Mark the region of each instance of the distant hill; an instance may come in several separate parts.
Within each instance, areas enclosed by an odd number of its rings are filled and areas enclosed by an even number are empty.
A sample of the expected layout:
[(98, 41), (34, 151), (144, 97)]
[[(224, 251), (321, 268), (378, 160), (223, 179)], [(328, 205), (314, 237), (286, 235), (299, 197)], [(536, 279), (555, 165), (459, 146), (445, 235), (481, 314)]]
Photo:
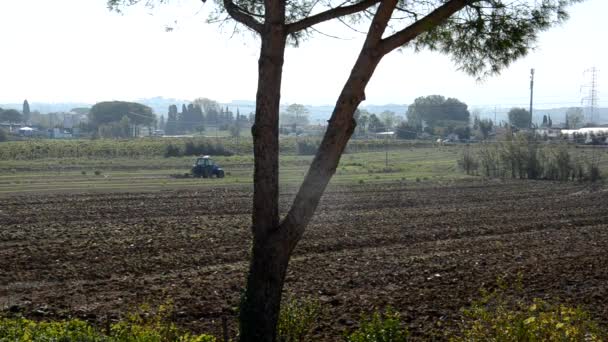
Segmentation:
[[(32, 111), (38, 111), (43, 114), (57, 112), (67, 112), (74, 108), (91, 107), (92, 104), (76, 102), (55, 103), (33, 102), (29, 102), (31, 112)], [(0, 107), (4, 109), (14, 109), (20, 111), (22, 110), (22, 103), (10, 103), (6, 104), (0, 104)]]

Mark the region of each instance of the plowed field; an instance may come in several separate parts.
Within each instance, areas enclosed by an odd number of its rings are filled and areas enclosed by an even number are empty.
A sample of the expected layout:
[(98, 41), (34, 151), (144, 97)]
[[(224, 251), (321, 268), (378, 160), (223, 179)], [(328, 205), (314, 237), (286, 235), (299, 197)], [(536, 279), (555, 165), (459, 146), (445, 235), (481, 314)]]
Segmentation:
[[(481, 286), (493, 286), (497, 276), (522, 272), (525, 295), (584, 306), (596, 319), (608, 324), (608, 192), (605, 188), (591, 189), (583, 185), (525, 181), (483, 183), (462, 181), (448, 184), (400, 184), (336, 186), (328, 190), (314, 219), (296, 250), (287, 278), (286, 292), (298, 297), (310, 296), (319, 299), (324, 309), (320, 325), (315, 332), (316, 340), (333, 341), (355, 325), (361, 312), (389, 305), (401, 312), (414, 336), (422, 340), (444, 334), (457, 326), (460, 309), (477, 297)], [(175, 320), (189, 329), (219, 334), (221, 316), (227, 316), (234, 332), (235, 312), (244, 280), (250, 242), (249, 226), (252, 191), (247, 187), (215, 187), (201, 190), (140, 193), (55, 194), (13, 196), (0, 199), (0, 308), (34, 317), (53, 318), (76, 316), (99, 322), (118, 317), (140, 303), (159, 303), (169, 298), (176, 304)], [(285, 212), (295, 189), (285, 188), (282, 197)]]

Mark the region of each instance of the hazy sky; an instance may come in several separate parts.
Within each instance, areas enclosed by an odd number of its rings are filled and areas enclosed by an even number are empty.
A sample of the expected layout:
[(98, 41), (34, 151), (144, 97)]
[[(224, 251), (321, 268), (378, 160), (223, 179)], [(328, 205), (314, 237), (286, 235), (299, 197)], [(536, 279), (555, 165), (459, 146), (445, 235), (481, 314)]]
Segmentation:
[[(221, 29), (205, 22), (212, 0), (203, 5), (199, 0), (173, 0), (172, 4), (151, 10), (141, 7), (130, 9), (121, 15), (107, 11), (105, 0), (0, 0), (0, 103), (19, 102), (26, 98), (31, 102), (94, 102), (113, 99), (126, 100), (156, 96), (190, 99), (202, 96), (222, 101), (255, 99), (259, 41), (248, 34), (232, 36), (232, 26)], [(594, 66), (600, 70), (598, 80), (600, 105), (608, 105), (608, 91), (602, 101), (602, 90), (608, 86), (608, 49), (603, 39), (608, 35), (608, 0), (588, 0), (573, 7), (570, 20), (562, 26), (541, 34), (538, 49), (497, 76), (480, 83), (455, 69), (448, 57), (428, 52), (416, 54), (407, 50), (390, 54), (381, 63), (367, 89), (367, 101), (363, 104), (409, 103), (418, 96), (436, 94), (459, 98), (471, 106), (486, 105), (506, 107), (528, 103), (530, 67), (536, 68), (535, 103), (538, 108), (579, 105), (586, 91), (580, 87), (589, 81), (584, 78), (584, 70)], [(318, 35), (313, 39), (287, 51), (282, 92), (282, 103), (333, 104), (354, 62), (363, 38), (361, 34), (326, 25), (318, 28), (323, 32), (340, 34), (340, 40)], [(172, 33), (165, 30), (167, 25), (174, 27)]]

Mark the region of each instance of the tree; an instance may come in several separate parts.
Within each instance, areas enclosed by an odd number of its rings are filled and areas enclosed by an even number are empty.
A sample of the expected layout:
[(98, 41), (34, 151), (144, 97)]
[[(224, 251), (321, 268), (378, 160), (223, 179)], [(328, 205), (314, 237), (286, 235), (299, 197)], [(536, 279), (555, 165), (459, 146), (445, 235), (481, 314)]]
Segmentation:
[(385, 131), (385, 127), (381, 120), (380, 120), (376, 114), (371, 114), (369, 117), (368, 129), (373, 132), (381, 132)]
[(25, 99), (23, 105), (22, 110), (23, 120), (24, 122), (29, 123), (30, 119), (30, 113), (31, 115), (30, 108), (29, 104), (27, 100), (28, 99)]
[(483, 120), (479, 120), (478, 127), (479, 132), (481, 133), (482, 139), (484, 139), (484, 140), (488, 138), (491, 131), (492, 131), (493, 127), (494, 124), (492, 120), (488, 119), (481, 119)]
[[(275, 341), (277, 323), (283, 286), (289, 259), (312, 217), (327, 185), (335, 172), (344, 149), (355, 129), (354, 111), (365, 98), (365, 89), (377, 66), (385, 55), (406, 45), (419, 49), (427, 48), (451, 55), (461, 70), (477, 76), (493, 75), (527, 52), (533, 46), (538, 32), (564, 20), (566, 16), (566, 6), (579, 0), (546, 0), (539, 2), (500, 0), (375, 0), (317, 1), (224, 0), (216, 2), (215, 18), (225, 14), (259, 36), (261, 40), (256, 99), (255, 123), (252, 129), (254, 149), (254, 187), (251, 231), (253, 236), (253, 243), (247, 283), (240, 311), (240, 341)], [(324, 22), (350, 16), (355, 20), (371, 19), (364, 43), (337, 100), (324, 136), (302, 184), (284, 218), (279, 215), (279, 122), (281, 85), (285, 50), (288, 43), (297, 44), (314, 32), (310, 27)], [(143, 2), (150, 4), (154, 0), (107, 0), (111, 8)]]
[(577, 129), (583, 123), (584, 117), (582, 108), (578, 107), (570, 107), (566, 112), (566, 127), (570, 129)]
[(548, 127), (548, 119), (547, 115), (543, 115), (543, 121), (541, 125), (541, 127)]
[(367, 133), (367, 129), (370, 116), (370, 114), (367, 110), (363, 109), (357, 109), (353, 115), (353, 119), (355, 120), (358, 133), (363, 135)]
[(132, 137), (131, 122), (128, 116), (124, 115), (119, 121), (114, 121), (99, 125), (97, 131), (100, 136), (106, 138), (127, 138)]
[(397, 138), (402, 139), (408, 139), (412, 140), (417, 138), (417, 134), (416, 127), (412, 126), (407, 122), (401, 122), (396, 128), (396, 134)]
[(380, 117), (386, 130), (389, 130), (393, 128), (397, 121), (397, 117), (395, 113), (387, 110), (388, 111), (381, 112)]
[(3, 142), (8, 140), (8, 135), (4, 129), (0, 128), (0, 142)]
[(105, 124), (119, 122), (126, 116), (129, 120), (130, 123), (138, 125), (151, 125), (156, 119), (156, 118), (151, 108), (142, 104), (132, 102), (116, 101), (112, 101), (110, 102), (101, 102), (94, 105), (89, 112), (89, 121), (96, 127)]
[(286, 125), (294, 127), (292, 131), (296, 132), (298, 126), (302, 127), (308, 125), (309, 121), (308, 117), (309, 113), (308, 109), (304, 105), (295, 103), (288, 106), (285, 112), (281, 114), (280, 120), (282, 125)]
[(467, 105), (455, 98), (446, 98), (440, 95), (431, 95), (429, 96), (419, 97), (414, 100), (414, 103), (409, 106), (406, 114), (408, 121), (420, 131), (425, 124), (432, 129), (439, 128), (448, 128), (450, 125), (455, 126), (461, 126), (465, 123), (468, 124), (470, 116)]
[(509, 123), (513, 126), (522, 129), (530, 127), (530, 123), (531, 117), (530, 112), (524, 108), (512, 108), (508, 113)]
[(4, 121), (12, 124), (22, 122), (22, 116), (20, 112), (14, 109), (7, 109), (9, 110), (5, 110), (0, 113), (0, 121)]
[(173, 135), (177, 134), (178, 116), (178, 110), (176, 105), (170, 105), (168, 109), (167, 120), (166, 124), (165, 125), (165, 133), (168, 135)]
[(207, 126), (218, 126), (218, 118), (220, 110), (219, 104), (215, 101), (211, 100), (207, 98), (198, 98), (193, 101), (193, 104), (200, 106), (202, 110), (204, 118), (204, 121)]
[(165, 130), (166, 128), (165, 121), (165, 117), (166, 116), (162, 115), (161, 114), (159, 124), (159, 129), (161, 130)]
[(190, 103), (190, 104), (182, 106), (182, 113), (178, 117), (179, 124), (178, 124), (180, 132), (193, 132), (198, 130), (203, 127), (204, 121), (204, 115), (201, 106), (198, 104)]

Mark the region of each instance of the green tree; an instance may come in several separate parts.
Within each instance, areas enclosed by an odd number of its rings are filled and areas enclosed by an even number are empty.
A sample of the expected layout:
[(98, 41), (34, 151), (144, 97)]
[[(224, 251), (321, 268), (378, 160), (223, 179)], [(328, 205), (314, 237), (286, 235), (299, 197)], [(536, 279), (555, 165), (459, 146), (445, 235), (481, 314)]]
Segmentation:
[(367, 132), (368, 125), (370, 116), (370, 114), (367, 110), (363, 109), (357, 109), (354, 114), (353, 117), (356, 123), (356, 127), (359, 134), (361, 134), (365, 135)]
[(578, 107), (570, 107), (566, 112), (566, 128), (571, 129), (575, 129), (579, 128), (582, 124), (584, 119), (583, 111), (582, 108)]
[(176, 105), (170, 105), (168, 110), (167, 121), (165, 127), (165, 133), (168, 135), (173, 135), (177, 134), (178, 116), (178, 110)]
[(309, 124), (309, 111), (304, 105), (295, 103), (288, 106), (284, 113), (281, 113), (281, 117), (280, 119), (282, 125), (292, 126), (295, 133), (300, 126), (300, 128)]
[(488, 138), (491, 131), (492, 131), (494, 124), (492, 120), (488, 119), (481, 119), (483, 120), (479, 120), (478, 127), (479, 132), (481, 133), (482, 139), (484, 139), (484, 140)]
[[(254, 185), (251, 229), (253, 240), (247, 283), (240, 311), (240, 341), (275, 341), (282, 291), (290, 257), (310, 221), (329, 182), (336, 170), (343, 152), (355, 128), (354, 112), (365, 97), (365, 89), (381, 60), (389, 53), (406, 45), (418, 50), (426, 48), (451, 55), (461, 70), (479, 76), (494, 74), (528, 52), (534, 45), (538, 32), (566, 19), (566, 6), (581, 0), (545, 0), (538, 2), (502, 0), (393, 0), (297, 1), (222, 0), (215, 2), (218, 6), (213, 18), (229, 17), (260, 37), (260, 50), (255, 122), (252, 132), (254, 149)], [(288, 43), (296, 45), (315, 31), (311, 27), (324, 22), (349, 16), (355, 20), (369, 19), (370, 23), (363, 45), (337, 100), (323, 139), (302, 184), (285, 216), (281, 216), (279, 210), (279, 121), (281, 86), (285, 50)], [(111, 9), (144, 1), (149, 5), (154, 0), (107, 0)]]
[(95, 126), (118, 122), (122, 120), (124, 116), (128, 117), (131, 123), (138, 125), (151, 125), (156, 119), (150, 107), (138, 103), (119, 101), (112, 101), (110, 102), (101, 102), (94, 105), (89, 112), (89, 121)]
[(5, 110), (0, 113), (0, 121), (4, 121), (12, 124), (22, 122), (23, 118), (20, 112), (14, 109), (7, 109), (9, 110)]
[(128, 138), (132, 137), (131, 124), (129, 117), (125, 115), (118, 121), (114, 121), (99, 125), (97, 128), (97, 131), (100, 136), (104, 138)]
[(414, 103), (409, 106), (406, 115), (409, 123), (421, 130), (425, 123), (432, 129), (439, 128), (446, 129), (450, 124), (453, 126), (462, 126), (464, 122), (468, 124), (470, 116), (467, 105), (457, 99), (451, 98), (446, 98), (440, 95), (431, 95), (429, 96), (419, 97), (414, 100)]
[(381, 132), (385, 131), (385, 127), (383, 123), (380, 119), (376, 114), (371, 114), (369, 117), (368, 129), (373, 132)]
[(391, 111), (386, 110), (380, 114), (380, 117), (386, 130), (390, 130), (394, 127), (398, 120), (398, 119), (395, 113)]
[(23, 120), (24, 122), (29, 123), (30, 119), (30, 113), (31, 115), (30, 108), (29, 104), (27, 100), (28, 99), (25, 99), (23, 105), (22, 110)]
[(396, 128), (396, 134), (397, 138), (402, 139), (408, 139), (412, 140), (417, 138), (417, 134), (416, 127), (415, 127), (411, 125), (407, 122), (401, 122)]
[(512, 108), (508, 113), (509, 123), (513, 126), (521, 129), (530, 127), (531, 117), (530, 112), (524, 108)]
[(193, 101), (193, 103), (201, 107), (202, 111), (203, 111), (204, 121), (207, 126), (217, 126), (219, 123), (219, 116), (220, 108), (219, 104), (215, 101), (207, 98), (198, 98)]

